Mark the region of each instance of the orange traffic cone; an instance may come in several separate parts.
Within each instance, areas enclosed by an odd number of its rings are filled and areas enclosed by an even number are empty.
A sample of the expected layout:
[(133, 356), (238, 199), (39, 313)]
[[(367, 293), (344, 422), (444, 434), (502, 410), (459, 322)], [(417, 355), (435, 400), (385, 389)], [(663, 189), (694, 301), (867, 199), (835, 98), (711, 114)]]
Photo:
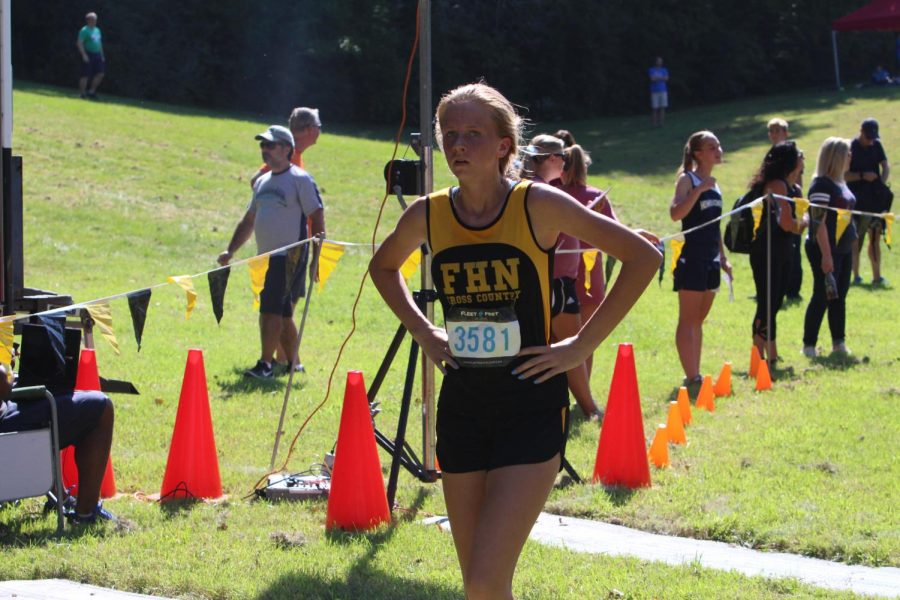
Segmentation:
[[(89, 347), (81, 350), (75, 385), (75, 389), (81, 391), (100, 391), (101, 389), (95, 351)], [(69, 446), (62, 450), (60, 454), (62, 469), (63, 486), (73, 496), (78, 496), (78, 473), (73, 446)], [(116, 495), (116, 486), (111, 457), (109, 457), (101, 485), (101, 498), (110, 498)]]
[(695, 406), (698, 408), (702, 408), (712, 412), (715, 410), (715, 406), (712, 382), (710, 375), (705, 375), (701, 386)]
[(772, 388), (772, 384), (767, 361), (761, 360), (759, 364), (756, 381), (756, 391), (770, 390)]
[(390, 521), (390, 515), (375, 438), (371, 414), (361, 371), (349, 371), (348, 373), (328, 503), (326, 522), (326, 529), (338, 528), (354, 530), (369, 529)]
[(750, 377), (756, 377), (759, 363), (761, 359), (761, 357), (758, 349), (754, 344), (751, 349), (751, 354), (750, 365), (748, 373)]
[(160, 493), (160, 500), (183, 498), (218, 498), (222, 496), (222, 490), (210, 409), (202, 349), (189, 349), (173, 434), (169, 451), (166, 469)]
[(686, 436), (682, 420), (680, 409), (676, 401), (669, 402), (669, 410), (666, 428), (669, 442), (676, 444), (683, 445), (687, 443)]
[(619, 344), (615, 368), (611, 383), (608, 401), (601, 431), (592, 482), (599, 482), (609, 486), (624, 486), (630, 488), (647, 487), (651, 484), (634, 358), (633, 348), (630, 343)]
[(657, 428), (656, 432), (648, 453), (649, 460), (653, 463), (656, 468), (663, 468), (669, 465), (668, 442), (667, 426), (663, 424), (659, 424)]
[(683, 425), (687, 425), (691, 423), (692, 419), (692, 415), (688, 391), (686, 387), (682, 386), (679, 390), (677, 400), (681, 415)]
[(725, 362), (715, 383), (713, 390), (715, 397), (722, 397), (730, 395), (732, 391), (731, 384), (731, 362)]

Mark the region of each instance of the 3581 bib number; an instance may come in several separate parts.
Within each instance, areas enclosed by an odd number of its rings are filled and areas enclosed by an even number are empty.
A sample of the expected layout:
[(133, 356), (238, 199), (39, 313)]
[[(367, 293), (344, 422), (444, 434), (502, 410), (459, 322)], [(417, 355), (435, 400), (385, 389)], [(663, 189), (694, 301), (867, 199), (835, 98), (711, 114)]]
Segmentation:
[(502, 366), (510, 362), (521, 349), (519, 322), (505, 310), (462, 310), (453, 315), (449, 315), (446, 323), (450, 348), (454, 356), (461, 365), (477, 367)]

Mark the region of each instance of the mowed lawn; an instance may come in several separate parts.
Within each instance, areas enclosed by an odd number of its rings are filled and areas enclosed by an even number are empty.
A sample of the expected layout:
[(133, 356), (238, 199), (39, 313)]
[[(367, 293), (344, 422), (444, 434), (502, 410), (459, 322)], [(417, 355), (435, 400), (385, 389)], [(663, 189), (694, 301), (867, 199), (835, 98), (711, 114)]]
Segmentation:
[[(241, 372), (255, 362), (260, 347), (246, 266), (232, 269), (222, 322), (215, 323), (204, 276), (195, 279), (199, 305), (186, 321), (184, 293), (173, 285), (154, 290), (141, 349), (138, 353), (125, 300), (111, 303), (120, 355), (97, 337), (101, 375), (134, 381), (141, 396), (116, 396), (117, 421), (113, 452), (119, 496), (106, 505), (129, 523), (71, 534), (58, 543), (38, 500), (0, 509), (3, 579), (62, 577), (146, 593), (195, 598), (300, 597), (323, 598), (457, 598), (462, 592), (451, 537), (418, 521), (445, 512), (439, 484), (421, 484), (402, 471), (394, 524), (369, 534), (327, 533), (324, 503), (268, 503), (246, 498), (268, 467), (286, 382), (247, 382)], [(671, 468), (652, 472), (653, 487), (632, 492), (592, 485), (559, 485), (546, 509), (656, 531), (876, 566), (900, 566), (898, 477), (900, 317), (897, 288), (853, 287), (848, 298), (848, 343), (853, 359), (811, 361), (800, 355), (804, 303), (779, 313), (779, 345), (783, 357), (772, 392), (756, 393), (747, 378), (754, 291), (747, 256), (731, 256), (736, 270), (734, 302), (720, 294), (705, 327), (703, 370), (715, 376), (725, 360), (733, 363), (734, 396), (719, 399), (714, 414), (695, 412), (686, 447), (670, 448)], [(13, 146), (24, 162), (26, 285), (70, 294), (79, 302), (149, 287), (174, 276), (211, 270), (249, 201), (249, 177), (260, 162), (253, 135), (284, 116), (229, 115), (111, 98), (97, 104), (79, 100), (70, 91), (24, 84), (16, 90)], [(877, 116), (889, 158), (900, 165), (900, 133), (894, 89), (846, 93), (812, 91), (672, 112), (665, 128), (652, 130), (644, 117), (534, 124), (532, 134), (567, 127), (594, 157), (590, 183), (607, 188), (622, 221), (666, 235), (679, 230), (667, 213), (684, 140), (696, 129), (712, 128), (724, 145), (726, 162), (714, 171), (729, 205), (739, 196), (768, 146), (764, 122), (781, 115), (809, 158), (828, 135), (855, 136), (864, 117)], [(322, 291), (313, 294), (300, 354), (308, 370), (294, 384), (278, 463), (307, 414), (330, 393), (327, 402), (298, 440), (288, 466), (298, 472), (320, 463), (337, 438), (345, 371), (360, 368), (370, 383), (398, 324), (367, 282), (355, 313), (356, 331), (335, 368), (339, 346), (350, 331), (353, 303), (371, 251), (364, 246), (350, 246)], [(524, 550), (514, 589), (525, 598), (605, 597), (616, 589), (633, 598), (850, 597), (784, 580), (749, 578), (688, 565), (676, 568), (636, 560), (582, 555), (529, 543)], [(382, 169), (392, 152), (390, 129), (332, 124), (323, 106), (324, 135), (303, 157), (324, 193), (329, 239), (368, 244), (383, 197)], [(596, 352), (592, 389), (605, 402), (619, 341), (634, 343), (646, 437), (664, 417), (682, 376), (674, 346), (677, 303), (668, 270), (660, 286), (654, 282), (625, 321)], [(225, 502), (158, 505), (146, 497), (160, 491), (189, 348), (203, 348)], [(591, 479), (599, 427), (576, 418), (568, 447), (569, 460), (584, 478)], [(379, 428), (391, 435), (396, 425), (406, 354), (405, 345), (380, 393)], [(388, 197), (376, 241), (383, 238), (401, 211), (396, 200)], [(900, 285), (897, 252), (885, 251), (883, 274)], [(412, 446), (422, 449), (418, 404), (408, 425)], [(436, 153), (435, 185), (451, 181), (441, 155)], [(809, 268), (805, 265), (803, 297), (811, 295)], [(819, 346), (830, 348), (827, 324), (823, 324)], [(815, 159), (807, 158), (807, 183), (813, 175)], [(868, 262), (863, 260), (862, 277), (871, 280)], [(252, 242), (237, 257), (253, 256)], [(385, 477), (390, 458), (381, 453)]]

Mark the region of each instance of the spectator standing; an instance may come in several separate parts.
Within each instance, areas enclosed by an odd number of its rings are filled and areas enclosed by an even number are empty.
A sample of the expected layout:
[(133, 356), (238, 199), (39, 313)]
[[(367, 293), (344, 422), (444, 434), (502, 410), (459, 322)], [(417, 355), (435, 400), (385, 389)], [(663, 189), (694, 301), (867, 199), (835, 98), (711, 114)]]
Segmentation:
[(653, 66), (650, 67), (648, 72), (650, 83), (651, 109), (651, 123), (653, 127), (663, 126), (665, 118), (665, 111), (668, 105), (667, 83), (669, 79), (669, 73), (663, 62), (662, 57), (657, 57)]
[[(849, 169), (844, 178), (850, 190), (856, 198), (856, 210), (877, 213), (888, 212), (891, 208), (893, 194), (887, 184), (890, 174), (890, 166), (880, 139), (878, 122), (871, 117), (862, 122), (858, 136), (852, 140), (850, 147), (851, 156)], [(880, 241), (884, 226), (884, 219), (863, 215), (854, 215), (858, 238), (853, 247), (852, 258), (853, 284), (862, 284), (862, 279), (859, 273), (860, 254), (867, 234), (869, 239), (867, 253), (871, 263), (873, 276), (872, 285), (881, 286), (887, 284), (880, 271), (881, 258)]]
[[(291, 156), (291, 163), (303, 169), (305, 168), (302, 157), (302, 153), (317, 142), (322, 126), (318, 108), (298, 107), (293, 109), (288, 122), (288, 127), (294, 138), (294, 150)], [(252, 188), (258, 178), (270, 170), (264, 162), (255, 174), (251, 177), (250, 184)]]
[[(307, 223), (311, 223), (311, 235), (325, 235), (325, 224), (323, 204), (314, 180), (307, 172), (290, 163), (294, 141), (291, 133), (286, 127), (274, 125), (255, 137), (260, 141), (261, 154), (270, 171), (259, 177), (254, 185), (252, 198), (245, 214), (236, 227), (227, 249), (218, 256), (219, 265), (227, 265), (237, 250), (255, 233), (258, 253), (265, 253), (294, 243), (311, 236)], [(305, 269), (300, 267), (302, 253), (308, 252), (309, 243), (289, 250), (270, 255), (263, 289), (260, 295), (260, 311), (259, 322), (261, 342), (261, 355), (255, 366), (245, 372), (245, 376), (268, 380), (275, 376), (275, 352), (280, 343), (289, 353), (289, 364), (281, 367), (302, 370), (297, 351), (297, 330), (293, 318), (295, 303), (302, 295), (305, 285)]]
[(893, 85), (895, 81), (887, 70), (881, 65), (877, 65), (872, 74), (871, 78), (873, 85)]
[(722, 213), (722, 196), (712, 171), (722, 160), (723, 150), (716, 136), (711, 131), (699, 131), (690, 136), (683, 150), (682, 162), (677, 172), (676, 188), (670, 207), (670, 216), (673, 221), (681, 219), (683, 231), (708, 223), (712, 223), (684, 235), (685, 240), (674, 271), (674, 289), (679, 294), (679, 315), (676, 333), (676, 345), (685, 376), (684, 384), (698, 389), (702, 379), (700, 368), (703, 332), (702, 327), (720, 285), (720, 270), (724, 270), (729, 277), (733, 277), (731, 265), (727, 260), (718, 222), (714, 222)]
[(836, 233), (838, 214), (833, 210), (826, 210), (822, 207), (837, 209), (854, 209), (855, 199), (844, 181), (844, 175), (848, 170), (850, 162), (850, 144), (848, 140), (831, 136), (822, 144), (817, 161), (816, 172), (808, 192), (810, 202), (809, 221), (809, 235), (806, 242), (806, 253), (810, 263), (813, 279), (813, 292), (806, 310), (803, 339), (803, 354), (814, 359), (818, 352), (816, 346), (819, 330), (826, 311), (832, 339), (832, 353), (849, 354), (845, 341), (846, 319), (846, 297), (849, 289), (851, 270), (851, 250), (857, 237), (856, 228), (852, 219), (838, 242)]
[(82, 60), (82, 72), (79, 83), (80, 98), (97, 99), (96, 91), (105, 74), (105, 55), (103, 49), (101, 30), (97, 26), (97, 14), (93, 12), (88, 12), (85, 17), (86, 24), (80, 30), (77, 37), (76, 45)]
[[(800, 302), (802, 298), (800, 292), (802, 286), (803, 262), (801, 253), (802, 233), (806, 226), (806, 220), (801, 222), (798, 233), (791, 234), (791, 252), (788, 265), (784, 272), (785, 281), (782, 287), (788, 302)], [(776, 117), (770, 120), (767, 124), (768, 137), (773, 146), (789, 139), (789, 124), (785, 119)], [(793, 197), (802, 196), (802, 171), (794, 182), (796, 187), (787, 194)]]
[(769, 120), (767, 124), (767, 129), (769, 140), (773, 146), (788, 139), (789, 135), (789, 125), (787, 121), (781, 118), (776, 117)]

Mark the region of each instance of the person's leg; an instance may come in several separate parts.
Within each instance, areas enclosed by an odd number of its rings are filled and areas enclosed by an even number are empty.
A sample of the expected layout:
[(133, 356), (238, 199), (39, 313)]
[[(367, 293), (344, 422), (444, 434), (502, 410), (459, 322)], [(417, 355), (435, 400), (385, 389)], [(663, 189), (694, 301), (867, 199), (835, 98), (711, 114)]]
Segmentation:
[(679, 297), (679, 317), (676, 332), (676, 345), (684, 372), (689, 381), (697, 378), (700, 374), (700, 360), (702, 344), (702, 325), (711, 307), (714, 297), (714, 293), (709, 291), (682, 290), (678, 291)]
[(102, 81), (105, 73), (101, 72), (96, 74), (93, 78), (89, 91), (90, 94), (96, 94), (97, 89)]
[(880, 247), (881, 228), (879, 224), (869, 231), (869, 235), (868, 256), (872, 266), (873, 282), (881, 282), (880, 263), (881, 254)]
[[(593, 398), (589, 383), (586, 365), (583, 363), (567, 371), (568, 385), (570, 390), (584, 415), (589, 417), (599, 410)], [(551, 319), (551, 333), (554, 341), (562, 340), (576, 335), (581, 330), (581, 319), (580, 314), (562, 312)]]
[(282, 330), (282, 318), (280, 314), (260, 313), (259, 320), (261, 343), (261, 360), (271, 365), (274, 360), (274, 355), (280, 339)]
[[(521, 551), (535, 522), (541, 511), (551, 490), (560, 466), (560, 456), (558, 454), (545, 462), (499, 468), (487, 472), (482, 500), (477, 515), (463, 578), (467, 600), (512, 598), (512, 579)], [(451, 518), (451, 527), (456, 528)]]
[(85, 97), (87, 89), (88, 76), (82, 76), (79, 80), (79, 90), (81, 97)]
[(828, 306), (824, 283), (824, 275), (821, 269), (821, 254), (814, 242), (806, 243), (806, 252), (809, 260), (813, 281), (813, 291), (805, 314), (804, 323), (803, 344), (805, 348), (815, 348), (820, 327)]
[(849, 255), (835, 253), (833, 257), (834, 263), (834, 274), (838, 290), (838, 298), (828, 303), (828, 321), (832, 339), (833, 349), (838, 350), (840, 345), (844, 344), (846, 337), (846, 299), (850, 285), (851, 269)]
[(106, 403), (96, 427), (75, 444), (75, 460), (79, 477), (79, 486), (77, 502), (75, 509), (78, 514), (86, 515), (92, 512), (99, 502), (101, 486), (109, 457), (114, 425), (114, 409), (111, 401), (106, 398)]
[(476, 471), (464, 473), (442, 473), (442, 487), (453, 539), (464, 583), (471, 557), (477, 524), (484, 500), (487, 475), (487, 471)]
[(282, 348), (284, 353), (282, 355), (287, 361), (295, 364), (299, 364), (298, 347), (297, 343), (298, 337), (298, 331), (292, 316), (282, 317), (281, 337), (280, 335), (279, 348)]
[[(584, 324), (596, 311), (599, 306), (598, 304), (594, 304), (580, 303), (580, 315), (581, 323)], [(587, 377), (589, 382), (592, 375), (593, 353), (586, 359), (584, 364), (587, 372)]]
[(859, 272), (860, 244), (861, 240), (858, 239), (853, 242), (852, 249), (852, 275), (854, 281), (858, 281), (860, 277)]
[(749, 256), (756, 294), (756, 308), (751, 325), (753, 345), (757, 347), (761, 359), (768, 356), (766, 341), (770, 338), (768, 327), (766, 300), (768, 296), (766, 287), (767, 271), (766, 257), (764, 253), (752, 252)]

